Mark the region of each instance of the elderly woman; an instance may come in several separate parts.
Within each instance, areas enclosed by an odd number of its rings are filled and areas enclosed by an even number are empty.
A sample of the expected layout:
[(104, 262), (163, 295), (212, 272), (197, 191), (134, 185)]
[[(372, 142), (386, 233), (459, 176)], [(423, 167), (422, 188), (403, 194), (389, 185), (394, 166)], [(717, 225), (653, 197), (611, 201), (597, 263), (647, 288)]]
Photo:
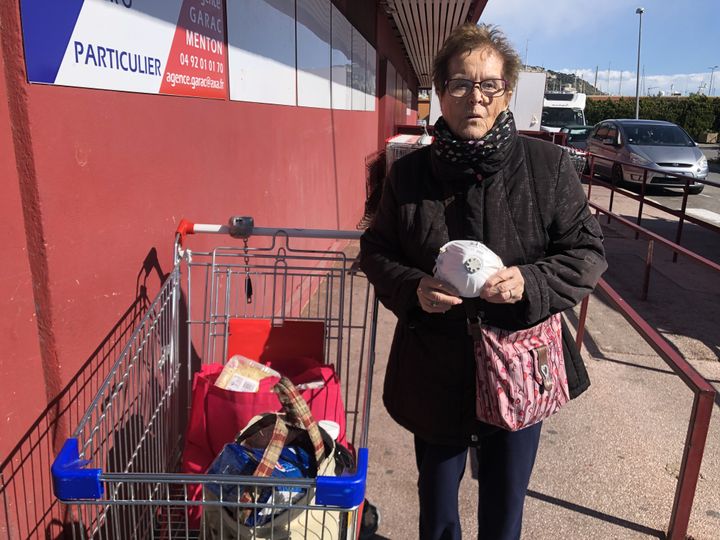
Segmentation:
[[(521, 61), (497, 27), (465, 25), (452, 32), (435, 59), (433, 79), (443, 113), (435, 125), (433, 144), (396, 161), (389, 173), (375, 218), (361, 239), (361, 263), (381, 302), (398, 317), (386, 374), (383, 399), (390, 416), (414, 435), (420, 507), (420, 539), (459, 539), (458, 488), (465, 469), (468, 448), (474, 448), (479, 462), (479, 537), (491, 540), (520, 538), (523, 505), (540, 438), (541, 422), (518, 431), (506, 431), (480, 422), (476, 417), (475, 360), (473, 342), (467, 330), (468, 302), (490, 325), (509, 330), (528, 328), (575, 305), (591, 292), (606, 267), (600, 227), (590, 212), (584, 191), (567, 155), (554, 144), (517, 135), (509, 105)], [(481, 241), (501, 257), (505, 267), (487, 280), (478, 298), (460, 298), (452, 286), (431, 276), (439, 249), (452, 238)], [(567, 328), (563, 328), (563, 350), (571, 397), (575, 397), (589, 386), (587, 373)]]

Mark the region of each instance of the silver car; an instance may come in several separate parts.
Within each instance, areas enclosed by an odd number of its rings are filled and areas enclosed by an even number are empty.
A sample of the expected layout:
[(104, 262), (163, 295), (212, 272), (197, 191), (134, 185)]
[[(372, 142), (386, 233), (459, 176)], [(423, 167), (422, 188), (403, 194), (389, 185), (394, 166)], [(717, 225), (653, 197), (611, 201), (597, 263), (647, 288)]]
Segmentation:
[[(706, 157), (687, 133), (680, 127), (670, 122), (649, 120), (615, 119), (600, 122), (594, 128), (587, 140), (587, 150), (595, 155), (594, 172), (611, 179), (614, 184), (619, 185), (625, 182), (633, 184), (643, 184), (644, 169), (631, 166), (635, 164), (647, 168), (647, 185), (667, 187), (684, 187), (685, 179), (667, 175), (670, 173), (704, 179), (708, 176), (708, 165)], [(703, 189), (705, 184), (690, 182), (689, 193), (698, 195)]]

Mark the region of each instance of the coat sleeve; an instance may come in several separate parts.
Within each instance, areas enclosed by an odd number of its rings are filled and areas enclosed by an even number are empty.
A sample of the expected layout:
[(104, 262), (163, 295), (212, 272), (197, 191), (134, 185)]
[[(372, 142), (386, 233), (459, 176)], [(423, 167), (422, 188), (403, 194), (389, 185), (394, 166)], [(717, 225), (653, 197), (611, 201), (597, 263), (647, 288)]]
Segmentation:
[(383, 183), (383, 191), (378, 210), (370, 226), (360, 238), (360, 266), (374, 287), (379, 300), (400, 319), (405, 318), (411, 309), (418, 306), (416, 291), (420, 280), (428, 274), (421, 270), (410, 266), (404, 261), (401, 240), (404, 236), (401, 227), (400, 210), (396, 195), (396, 167), (393, 167)]
[(533, 264), (519, 266), (525, 282), (525, 301), (518, 304), (526, 324), (534, 324), (555, 313), (561, 312), (578, 304), (581, 300), (592, 292), (602, 274), (607, 268), (600, 225), (591, 213), (583, 188), (566, 153), (562, 152), (558, 167), (551, 221), (546, 225), (549, 238), (547, 255)]

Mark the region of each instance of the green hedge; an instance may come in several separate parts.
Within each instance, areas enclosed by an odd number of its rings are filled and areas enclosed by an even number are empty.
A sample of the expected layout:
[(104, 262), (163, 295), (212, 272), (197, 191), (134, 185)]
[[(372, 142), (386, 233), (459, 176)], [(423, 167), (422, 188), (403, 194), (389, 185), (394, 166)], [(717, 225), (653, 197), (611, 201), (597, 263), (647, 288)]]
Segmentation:
[[(640, 119), (666, 120), (675, 123), (683, 127), (696, 141), (702, 132), (720, 132), (720, 98), (712, 98), (700, 95), (696, 95), (688, 97), (640, 97)], [(588, 124), (594, 124), (606, 119), (619, 118), (635, 118), (635, 98), (621, 98), (616, 100), (605, 99), (593, 100), (588, 99), (586, 109), (586, 117)]]

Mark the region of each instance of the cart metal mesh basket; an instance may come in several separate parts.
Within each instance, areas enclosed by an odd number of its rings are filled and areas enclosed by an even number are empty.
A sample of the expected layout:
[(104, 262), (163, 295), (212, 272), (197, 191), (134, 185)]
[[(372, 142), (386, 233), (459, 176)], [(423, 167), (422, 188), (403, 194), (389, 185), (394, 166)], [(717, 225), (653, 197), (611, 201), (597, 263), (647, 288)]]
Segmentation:
[[(190, 538), (215, 537), (192, 525), (191, 507), (220, 508), (234, 516), (239, 508), (272, 509), (273, 528), (265, 535), (223, 532), (222, 538), (285, 538), (283, 521), (304, 512), (306, 521), (321, 522), (301, 537), (338, 539), (354, 538), (364, 494), (367, 466), (367, 438), (377, 305), (372, 290), (352, 255), (358, 248), (346, 240), (359, 237), (359, 232), (258, 229), (252, 236), (206, 251), (176, 248), (181, 256), (75, 430), (52, 465), (55, 495), (67, 504), (75, 538)], [(225, 362), (227, 358), (229, 321), (239, 318), (268, 319), (274, 327), (289, 321), (322, 321), (325, 362), (333, 365), (343, 385), (347, 442), (357, 450), (357, 469), (343, 477), (322, 477), (296, 480), (230, 476), (184, 474), (179, 470), (191, 400), (192, 378), (202, 363)], [(210, 496), (222, 486), (245, 486), (249, 491), (271, 490), (267, 502), (243, 503)], [(314, 492), (314, 498), (299, 505), (282, 498), (281, 490), (293, 485)], [(207, 232), (228, 232), (228, 226), (194, 226), (195, 234), (205, 227)], [(190, 496), (191, 486), (202, 484), (202, 497), (198, 500)], [(333, 237), (335, 249), (326, 249)]]
[(574, 147), (561, 146), (567, 152), (572, 163), (578, 175), (582, 175), (586, 168), (587, 160), (587, 153)]
[(428, 135), (422, 136), (416, 135), (402, 134), (394, 137), (388, 140), (386, 146), (386, 174), (389, 173), (391, 166), (395, 161), (408, 154), (424, 147), (432, 140)]

